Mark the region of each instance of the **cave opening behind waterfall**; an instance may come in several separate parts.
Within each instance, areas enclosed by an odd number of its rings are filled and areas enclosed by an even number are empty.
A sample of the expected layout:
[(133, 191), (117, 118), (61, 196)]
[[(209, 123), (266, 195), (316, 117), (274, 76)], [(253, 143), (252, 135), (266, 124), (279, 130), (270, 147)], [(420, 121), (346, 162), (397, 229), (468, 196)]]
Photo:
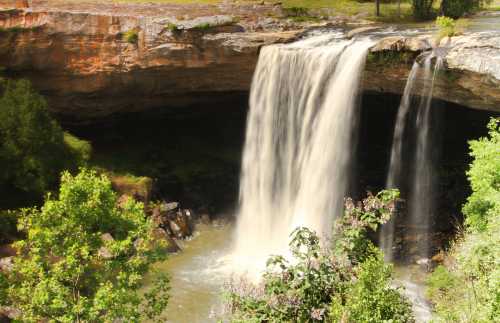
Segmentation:
[[(211, 215), (232, 214), (237, 206), (240, 168), (248, 106), (248, 93), (233, 93), (228, 99), (220, 100), (216, 104), (198, 105), (180, 109), (149, 110), (144, 112), (112, 116), (93, 124), (65, 126), (71, 131), (92, 143), (94, 150), (92, 164), (110, 169), (155, 179), (155, 198), (179, 201), (186, 207), (201, 211), (208, 211)], [(444, 245), (453, 234), (456, 226), (462, 222), (461, 208), (470, 192), (465, 173), (471, 160), (468, 154), (468, 141), (486, 135), (486, 125), (490, 117), (500, 115), (493, 112), (477, 110), (438, 100), (433, 105), (437, 137), (436, 147), (439, 151), (436, 157), (437, 186), (436, 191), (436, 211), (431, 223), (432, 231), (431, 255)], [(368, 191), (376, 192), (384, 188), (388, 170), (393, 131), (401, 96), (384, 93), (365, 92), (362, 96), (360, 113), (358, 143), (352, 165), (354, 177), (350, 186), (350, 195), (359, 199)], [(411, 253), (411, 237), (406, 235), (407, 224), (406, 211), (407, 206), (403, 201), (396, 222), (396, 260)], [(406, 256), (404, 260), (413, 260)]]
[[(409, 190), (411, 178), (411, 170), (417, 168), (412, 153), (406, 153), (403, 162), (405, 170), (401, 184), (401, 201), (398, 205), (395, 223), (393, 254), (395, 261), (407, 263), (415, 262), (420, 256), (418, 250), (418, 240), (428, 239), (430, 258), (446, 246), (463, 220), (461, 209), (471, 191), (466, 176), (466, 172), (471, 161), (469, 154), (468, 141), (486, 135), (486, 125), (490, 117), (500, 115), (493, 112), (473, 109), (438, 100), (433, 100), (431, 111), (431, 147), (434, 170), (434, 197), (435, 203), (432, 217), (429, 224), (430, 229), (427, 233), (411, 226), (412, 222), (409, 218)], [(401, 97), (397, 95), (374, 93), (364, 93), (361, 114), (359, 141), (354, 167), (356, 176), (350, 192), (356, 197), (360, 197), (367, 191), (375, 192), (385, 188), (390, 158), (394, 127)], [(416, 139), (411, 137), (414, 133), (409, 131), (403, 143), (403, 152), (411, 152)]]

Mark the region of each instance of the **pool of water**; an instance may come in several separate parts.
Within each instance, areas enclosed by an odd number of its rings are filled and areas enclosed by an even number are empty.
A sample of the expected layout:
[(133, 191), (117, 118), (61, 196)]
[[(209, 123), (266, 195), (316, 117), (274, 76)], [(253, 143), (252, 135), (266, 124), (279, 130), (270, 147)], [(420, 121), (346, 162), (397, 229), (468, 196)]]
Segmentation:
[[(229, 253), (233, 235), (233, 225), (225, 223), (213, 225), (201, 224), (197, 225), (196, 232), (192, 239), (181, 242), (182, 252), (170, 256), (168, 260), (156, 266), (160, 271), (169, 273), (171, 277), (170, 301), (166, 313), (168, 322), (177, 323), (206, 323), (214, 322), (223, 317), (223, 284), (231, 278), (231, 270)], [(428, 323), (431, 318), (431, 308), (425, 297), (424, 283), (427, 273), (418, 266), (395, 265), (395, 285), (403, 287), (405, 295), (412, 301), (414, 312), (418, 323)]]
[(228, 224), (213, 225), (199, 224), (196, 229), (196, 233), (191, 240), (181, 242), (182, 251), (169, 257), (167, 261), (156, 266), (158, 270), (170, 273), (171, 283), (170, 300), (166, 313), (168, 322), (177, 323), (195, 323), (216, 322), (222, 311), (222, 288), (224, 283), (230, 276), (226, 261), (231, 239), (232, 226)]

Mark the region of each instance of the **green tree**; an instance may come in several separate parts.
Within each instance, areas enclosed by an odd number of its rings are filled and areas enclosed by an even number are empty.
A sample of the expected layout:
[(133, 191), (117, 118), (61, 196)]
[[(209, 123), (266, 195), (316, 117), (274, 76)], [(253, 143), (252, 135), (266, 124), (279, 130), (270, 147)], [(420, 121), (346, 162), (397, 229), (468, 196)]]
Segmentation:
[(472, 13), (482, 8), (491, 2), (491, 0), (443, 0), (441, 3), (441, 7), (440, 9), (442, 14), (449, 17), (455, 18), (459, 18), (466, 14)]
[(471, 155), (474, 159), (467, 174), (472, 188), (472, 194), (468, 197), (467, 202), (463, 208), (463, 212), (466, 217), (466, 223), (469, 228), (474, 231), (479, 231), (484, 230), (491, 219), (500, 215), (500, 119), (493, 119), (488, 123), (489, 137), (476, 140), (470, 142)]
[(446, 262), (453, 265), (446, 267), (438, 267), (428, 281), (428, 294), (435, 305), (437, 322), (497, 322), (500, 315), (500, 215), (500, 138), (499, 119), (492, 119), (489, 124), (489, 137), (483, 138), (470, 142), (471, 155), (474, 159), (467, 174), (472, 187), (472, 193), (463, 209), (466, 219), (466, 227), (463, 237), (458, 238), (447, 256), (453, 260)]
[(413, 14), (415, 18), (421, 20), (430, 18), (432, 15), (432, 10), (434, 2), (434, 0), (412, 0)]
[(3, 290), (3, 305), (13, 306), (22, 313), (21, 322), (117, 322), (138, 322), (145, 318), (153, 318), (160, 315), (168, 301), (168, 278), (159, 274), (150, 291), (142, 296), (138, 291), (144, 277), (153, 262), (163, 259), (162, 244), (152, 238), (153, 224), (145, 216), (142, 204), (131, 199), (119, 202), (109, 180), (104, 175), (98, 176), (95, 172), (83, 169), (75, 177), (66, 172), (62, 176), (59, 197), (55, 199), (49, 196), (43, 207), (24, 210), (19, 221), (20, 229), (26, 232), (26, 239), (18, 241), (15, 245), (20, 254), (15, 258), (13, 270), (0, 280), (0, 284), (7, 279), (9, 288)]
[(34, 91), (30, 83), (26, 80), (12, 81), (0, 81), (0, 140), (0, 182), (0, 186), (17, 188), (27, 192), (34, 192), (41, 195), (46, 189), (54, 187), (62, 170), (76, 168), (77, 158), (74, 153), (65, 143), (63, 131), (57, 123), (50, 115), (44, 98)]

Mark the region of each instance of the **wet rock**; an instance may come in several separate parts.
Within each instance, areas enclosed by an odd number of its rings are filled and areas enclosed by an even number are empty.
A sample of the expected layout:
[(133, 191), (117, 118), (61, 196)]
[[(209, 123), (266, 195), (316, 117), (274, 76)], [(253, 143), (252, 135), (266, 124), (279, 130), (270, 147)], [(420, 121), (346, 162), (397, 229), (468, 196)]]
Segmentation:
[(188, 215), (186, 210), (181, 210), (176, 213), (175, 216), (169, 219), (169, 226), (171, 230), (175, 237), (183, 239), (188, 237), (192, 234), (191, 223), (191, 219)]
[[(389, 51), (393, 51), (398, 52), (405, 51), (420, 52), (428, 50), (432, 48), (428, 37), (416, 37), (394, 36), (384, 38), (376, 43), (370, 50), (372, 52)], [(370, 28), (369, 26), (365, 28)]]
[(163, 249), (164, 247), (167, 252), (176, 252), (180, 251), (180, 249), (178, 245), (173, 238), (169, 236), (165, 230), (161, 228), (155, 228), (153, 231), (153, 237), (155, 241), (164, 242)]
[(164, 202), (160, 204), (160, 212), (163, 213), (168, 214), (173, 211), (175, 211), (179, 208), (179, 204), (178, 202), (174, 202), (166, 203), (168, 202)]
[(362, 27), (356, 28), (352, 30), (347, 33), (347, 38), (351, 38), (360, 34), (365, 33), (379, 29), (380, 29), (380, 26), (365, 26), (367, 27)]

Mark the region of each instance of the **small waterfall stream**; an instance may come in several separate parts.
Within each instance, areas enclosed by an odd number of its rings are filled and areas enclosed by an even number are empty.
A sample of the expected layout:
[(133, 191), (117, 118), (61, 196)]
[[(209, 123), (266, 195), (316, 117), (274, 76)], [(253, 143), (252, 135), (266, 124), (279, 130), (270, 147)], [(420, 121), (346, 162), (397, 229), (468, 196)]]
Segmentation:
[(339, 39), (338, 35), (331, 33), (313, 37), (288, 45), (267, 46), (262, 49), (252, 84), (245, 146), (243, 156), (240, 190), (240, 206), (235, 238), (235, 264), (248, 274), (255, 274), (262, 268), (270, 254), (286, 254), (288, 250), (289, 235), (297, 226), (305, 226), (314, 230), (323, 238), (328, 238), (334, 218), (342, 212), (344, 199), (350, 180), (350, 166), (359, 114), (357, 107), (359, 85), (368, 49), (373, 44), (371, 40), (351, 40)]
[[(406, 191), (403, 186), (407, 184), (409, 223), (412, 230), (427, 233), (430, 229), (430, 223), (434, 210), (434, 157), (432, 153), (431, 121), (432, 95), (436, 73), (441, 69), (442, 59), (433, 52), (425, 54), (422, 63), (415, 62), (410, 73), (399, 108), (394, 131), (389, 167), (386, 184), (387, 188), (398, 188)], [(390, 221), (381, 229), (380, 243), (387, 260), (391, 261), (394, 257), (393, 252), (395, 221)], [(419, 239), (418, 246), (418, 256), (426, 258), (429, 256), (429, 243), (427, 238)], [(436, 60), (433, 67), (432, 60)], [(411, 158), (406, 158), (408, 153)], [(421, 87), (419, 92), (417, 86)]]

